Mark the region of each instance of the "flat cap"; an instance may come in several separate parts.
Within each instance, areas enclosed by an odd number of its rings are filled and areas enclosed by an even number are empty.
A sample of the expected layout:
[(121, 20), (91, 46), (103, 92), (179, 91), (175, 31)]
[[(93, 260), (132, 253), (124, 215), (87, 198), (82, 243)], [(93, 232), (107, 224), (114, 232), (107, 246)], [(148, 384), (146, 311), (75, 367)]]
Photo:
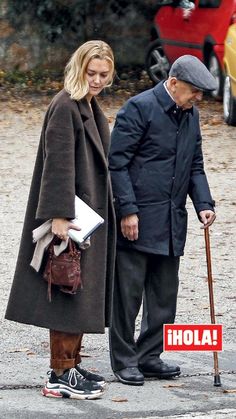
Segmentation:
[(197, 88), (201, 89), (205, 91), (214, 91), (217, 87), (216, 81), (205, 65), (196, 57), (191, 55), (183, 55), (176, 60), (172, 65), (169, 72), (169, 76), (178, 78), (177, 79), (193, 85)]

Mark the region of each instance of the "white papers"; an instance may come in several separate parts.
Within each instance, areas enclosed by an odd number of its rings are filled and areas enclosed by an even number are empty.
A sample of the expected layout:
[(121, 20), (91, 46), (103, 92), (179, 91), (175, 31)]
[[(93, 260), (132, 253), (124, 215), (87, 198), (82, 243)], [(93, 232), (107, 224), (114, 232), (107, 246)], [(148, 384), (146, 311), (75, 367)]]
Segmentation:
[(75, 219), (71, 221), (82, 229), (80, 230), (69, 229), (68, 232), (69, 237), (80, 244), (84, 242), (100, 225), (104, 223), (104, 219), (98, 214), (82, 200), (79, 197), (75, 196)]

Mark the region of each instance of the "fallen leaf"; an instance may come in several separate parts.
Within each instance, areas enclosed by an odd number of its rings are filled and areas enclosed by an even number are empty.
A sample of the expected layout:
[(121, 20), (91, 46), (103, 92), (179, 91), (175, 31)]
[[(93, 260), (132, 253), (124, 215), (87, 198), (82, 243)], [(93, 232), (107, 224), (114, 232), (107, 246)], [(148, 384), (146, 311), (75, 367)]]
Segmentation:
[(236, 393), (236, 389), (226, 389), (222, 391), (224, 392), (222, 393)]
[(85, 352), (80, 352), (80, 356), (83, 357), (91, 357), (91, 355)]
[(221, 125), (222, 123), (222, 119), (217, 117), (213, 117), (210, 121), (210, 125)]
[(173, 384), (169, 383), (171, 384), (166, 384), (162, 386), (165, 388), (180, 387), (184, 386), (184, 383), (181, 383), (177, 384), (179, 383)]
[(19, 352), (28, 352), (31, 350), (28, 348), (14, 348), (16, 349), (11, 349), (6, 352), (12, 353)]
[(113, 397), (112, 400), (114, 402), (126, 402), (129, 400), (127, 398), (117, 397)]

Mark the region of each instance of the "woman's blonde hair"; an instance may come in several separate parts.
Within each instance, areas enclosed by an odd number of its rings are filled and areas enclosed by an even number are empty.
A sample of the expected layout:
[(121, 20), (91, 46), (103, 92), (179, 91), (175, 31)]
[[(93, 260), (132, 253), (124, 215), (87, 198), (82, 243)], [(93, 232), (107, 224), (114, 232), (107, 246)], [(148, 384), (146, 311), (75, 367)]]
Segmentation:
[(87, 81), (85, 77), (86, 70), (88, 65), (91, 60), (96, 58), (101, 59), (107, 60), (110, 64), (110, 76), (107, 83), (106, 87), (110, 86), (112, 83), (114, 75), (114, 56), (111, 48), (108, 44), (103, 41), (97, 40), (92, 40), (85, 43), (78, 48), (71, 57), (65, 68), (64, 88), (70, 95), (71, 99), (79, 100), (86, 96), (89, 90), (89, 86)]

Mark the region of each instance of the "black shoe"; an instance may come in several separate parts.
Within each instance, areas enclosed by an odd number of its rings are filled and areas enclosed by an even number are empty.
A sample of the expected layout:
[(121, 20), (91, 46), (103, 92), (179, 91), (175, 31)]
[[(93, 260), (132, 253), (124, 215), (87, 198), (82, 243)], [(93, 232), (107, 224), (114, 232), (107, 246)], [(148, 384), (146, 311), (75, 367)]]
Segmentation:
[(144, 383), (144, 377), (137, 367), (128, 367), (114, 372), (115, 375), (121, 383), (131, 385), (143, 385)]
[(62, 397), (66, 398), (79, 399), (83, 400), (88, 399), (95, 399), (99, 398), (103, 395), (104, 391), (96, 382), (87, 380), (80, 375), (74, 367), (65, 371), (62, 375), (58, 376), (52, 371), (49, 379), (42, 391), (42, 394), (47, 397), (62, 398)]
[(170, 365), (166, 363), (159, 359), (156, 363), (150, 363), (145, 365), (139, 366), (140, 371), (143, 373), (144, 377), (156, 377), (160, 379), (166, 379), (181, 375), (180, 367), (176, 365)]
[(105, 378), (97, 374), (91, 372), (80, 367), (81, 366), (77, 364), (75, 368), (81, 375), (81, 376), (90, 381), (94, 381), (102, 387), (104, 388), (106, 385), (106, 383)]

